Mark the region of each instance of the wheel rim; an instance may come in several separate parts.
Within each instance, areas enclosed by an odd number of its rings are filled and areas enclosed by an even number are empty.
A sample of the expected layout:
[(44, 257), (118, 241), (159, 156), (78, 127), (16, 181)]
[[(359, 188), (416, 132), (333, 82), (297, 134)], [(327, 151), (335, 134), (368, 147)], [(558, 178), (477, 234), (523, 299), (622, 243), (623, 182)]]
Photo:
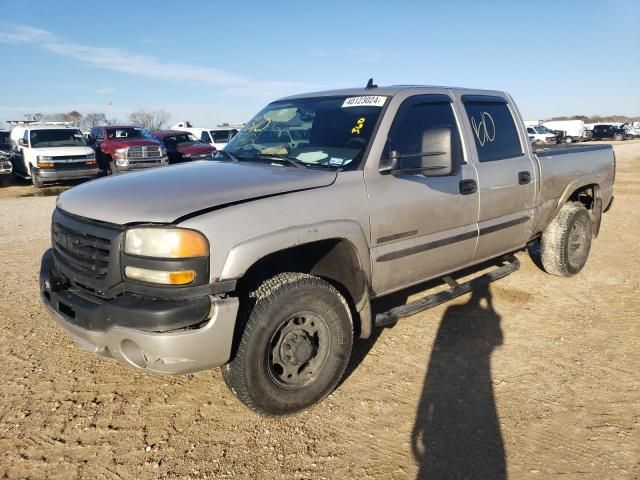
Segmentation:
[(579, 267), (584, 258), (586, 250), (589, 248), (588, 235), (587, 229), (590, 227), (584, 219), (579, 219), (574, 222), (569, 235), (568, 250), (568, 255), (569, 263), (574, 267)]
[(268, 370), (271, 378), (278, 385), (284, 388), (300, 388), (313, 382), (318, 376), (326, 362), (329, 354), (329, 341), (330, 333), (326, 321), (314, 313), (308, 312), (298, 312), (280, 324), (271, 338), (268, 350)]

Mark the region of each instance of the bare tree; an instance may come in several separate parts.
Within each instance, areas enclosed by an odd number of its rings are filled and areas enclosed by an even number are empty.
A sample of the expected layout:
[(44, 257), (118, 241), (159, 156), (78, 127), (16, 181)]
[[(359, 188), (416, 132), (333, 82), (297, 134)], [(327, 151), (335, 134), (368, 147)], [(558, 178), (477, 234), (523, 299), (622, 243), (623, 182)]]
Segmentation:
[(83, 127), (87, 129), (91, 129), (96, 126), (105, 125), (115, 125), (118, 121), (114, 119), (108, 119), (104, 113), (100, 112), (94, 112), (92, 113), (88, 113), (84, 118)]
[(157, 130), (162, 128), (168, 121), (170, 117), (168, 113), (164, 110), (152, 111), (148, 111), (141, 109), (130, 114), (129, 117), (130, 122), (138, 126), (152, 130)]
[(63, 121), (73, 122), (73, 126), (78, 127), (80, 127), (83, 123), (83, 118), (82, 114), (77, 111), (74, 110), (65, 114), (65, 120)]

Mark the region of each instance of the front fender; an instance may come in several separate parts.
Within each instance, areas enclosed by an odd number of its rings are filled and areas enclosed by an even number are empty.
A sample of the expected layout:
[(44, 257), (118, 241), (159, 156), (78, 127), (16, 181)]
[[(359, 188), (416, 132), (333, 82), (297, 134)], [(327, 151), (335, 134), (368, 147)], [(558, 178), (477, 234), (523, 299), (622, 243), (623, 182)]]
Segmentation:
[(231, 249), (227, 256), (220, 276), (220, 280), (234, 279), (242, 277), (247, 270), (256, 262), (270, 254), (293, 247), (321, 240), (336, 239), (344, 239), (350, 242), (355, 248), (362, 271), (366, 274), (367, 282), (371, 277), (371, 267), (368, 242), (361, 226), (353, 220), (331, 220), (316, 223), (291, 227), (264, 234), (245, 240)]

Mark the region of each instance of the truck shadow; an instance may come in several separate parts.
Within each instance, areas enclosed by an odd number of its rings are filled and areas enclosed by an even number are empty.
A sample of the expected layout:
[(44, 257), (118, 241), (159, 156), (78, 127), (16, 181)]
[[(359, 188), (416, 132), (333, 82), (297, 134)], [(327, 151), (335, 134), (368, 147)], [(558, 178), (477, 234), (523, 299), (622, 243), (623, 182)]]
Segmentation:
[(441, 321), (432, 351), (412, 434), (412, 447), (414, 456), (419, 466), (418, 479), (506, 479), (506, 464), (504, 446), (494, 398), (490, 361), (493, 350), (502, 344), (503, 337), (500, 325), (501, 318), (494, 309), (490, 290), (487, 286), (474, 291), (470, 300), (466, 304), (449, 306)]

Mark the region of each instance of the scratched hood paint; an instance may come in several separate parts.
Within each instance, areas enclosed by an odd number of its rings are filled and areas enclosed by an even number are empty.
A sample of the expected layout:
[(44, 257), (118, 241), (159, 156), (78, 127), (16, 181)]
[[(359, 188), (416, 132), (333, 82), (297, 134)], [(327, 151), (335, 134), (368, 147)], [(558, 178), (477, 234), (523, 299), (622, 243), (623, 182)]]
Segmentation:
[(57, 206), (67, 212), (87, 218), (117, 224), (144, 222), (170, 223), (181, 217), (201, 210), (264, 196), (288, 193), (294, 191), (321, 187), (331, 185), (337, 176), (335, 172), (265, 164), (198, 161), (178, 165), (107, 177), (82, 184), (62, 193), (58, 199)]

